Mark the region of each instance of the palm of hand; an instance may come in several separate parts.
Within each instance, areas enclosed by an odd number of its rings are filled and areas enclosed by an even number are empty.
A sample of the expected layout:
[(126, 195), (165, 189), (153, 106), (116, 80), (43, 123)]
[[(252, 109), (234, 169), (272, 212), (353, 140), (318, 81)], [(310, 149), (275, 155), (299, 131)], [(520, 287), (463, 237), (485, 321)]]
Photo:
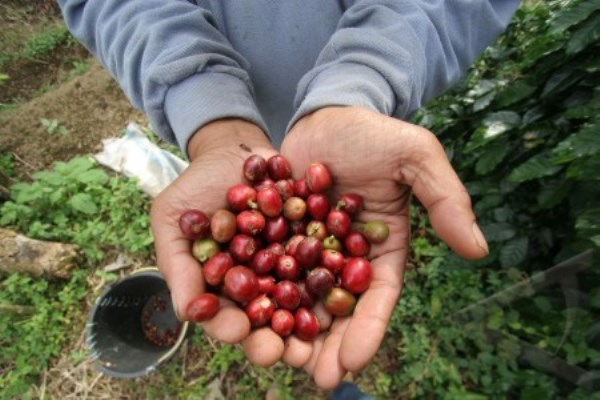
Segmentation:
[[(400, 295), (402, 285), (403, 269), (407, 258), (409, 233), (409, 209), (410, 189), (396, 181), (390, 164), (382, 158), (381, 149), (386, 149), (386, 144), (380, 141), (384, 138), (361, 131), (361, 126), (341, 125), (334, 127), (324, 123), (315, 130), (309, 131), (301, 126), (292, 131), (283, 144), (282, 153), (291, 162), (293, 171), (299, 173), (306, 170), (310, 163), (318, 161), (329, 166), (334, 177), (333, 200), (345, 193), (357, 193), (363, 197), (365, 209), (357, 218), (362, 221), (379, 220), (385, 221), (390, 229), (390, 236), (385, 243), (373, 246), (369, 255), (373, 269), (373, 279), (369, 289), (361, 295), (353, 316), (335, 319), (328, 334), (320, 336), (311, 346), (294, 340), (289, 343), (287, 350), (287, 358), (297, 365), (303, 364), (306, 370), (313, 375), (319, 386), (326, 388), (335, 387), (347, 370), (355, 371), (362, 368), (374, 355), (383, 337), (388, 320)], [(339, 133), (335, 129), (344, 131)]]
[[(206, 290), (199, 262), (191, 255), (190, 241), (183, 236), (178, 225), (179, 216), (186, 210), (197, 209), (204, 211), (208, 215), (212, 215), (218, 209), (227, 207), (225, 194), (228, 188), (240, 182), (242, 178), (243, 155), (229, 153), (221, 151), (206, 152), (193, 161), (187, 169), (166, 189), (153, 201), (152, 214), (152, 226), (156, 243), (157, 262), (171, 289), (176, 309), (181, 319), (188, 319), (185, 308), (189, 301)], [(225, 298), (221, 299), (222, 309), (213, 319), (202, 325), (209, 335), (227, 343), (237, 343), (248, 335), (250, 328), (249, 322), (244, 312)], [(265, 157), (269, 157), (276, 152), (272, 150), (258, 151)]]
[[(297, 179), (311, 162), (319, 161), (329, 165), (335, 178), (333, 198), (352, 191), (364, 197), (366, 210), (357, 217), (361, 220), (383, 220), (390, 226), (390, 236), (386, 242), (372, 247), (370, 256), (374, 274), (370, 287), (361, 297), (352, 316), (335, 320), (328, 332), (322, 334), (313, 342), (304, 342), (292, 336), (284, 341), (267, 326), (250, 332), (250, 325), (244, 311), (230, 301), (222, 299), (221, 308), (215, 317), (203, 324), (206, 333), (226, 343), (241, 342), (250, 361), (258, 365), (270, 366), (281, 358), (291, 366), (305, 368), (322, 388), (334, 388), (348, 369), (354, 371), (365, 366), (375, 354), (383, 337), (389, 319), (401, 292), (403, 271), (407, 256), (409, 235), (409, 193), (414, 192), (428, 210), (432, 224), (441, 238), (460, 255), (469, 258), (479, 258), (487, 254), (485, 241), (477, 231), (468, 195), (448, 162), (442, 147), (432, 134), (424, 129), (365, 110), (352, 108), (325, 108), (305, 117), (296, 124), (283, 143), (282, 153), (290, 162)], [(250, 154), (238, 151), (204, 151), (177, 180), (153, 202), (152, 221), (158, 264), (169, 285), (180, 318), (188, 319), (184, 312), (186, 304), (205, 289), (201, 268), (191, 254), (189, 241), (182, 236), (178, 224), (179, 215), (187, 209), (196, 208), (211, 214), (226, 206), (225, 193), (229, 187), (240, 182), (243, 161)], [(253, 151), (267, 159), (276, 152), (261, 138)], [(228, 127), (227, 123), (217, 124), (211, 136), (218, 139), (222, 132), (218, 127)], [(247, 136), (238, 134), (236, 138), (245, 141)], [(207, 137), (205, 132), (199, 138)]]

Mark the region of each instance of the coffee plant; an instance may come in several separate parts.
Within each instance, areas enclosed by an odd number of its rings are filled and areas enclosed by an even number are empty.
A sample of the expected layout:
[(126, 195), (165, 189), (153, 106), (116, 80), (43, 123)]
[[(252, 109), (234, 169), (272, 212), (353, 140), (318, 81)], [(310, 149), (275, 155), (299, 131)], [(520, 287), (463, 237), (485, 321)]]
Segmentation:
[(414, 120), (439, 135), (453, 164), (471, 193), (478, 220), (490, 244), (490, 256), (479, 262), (467, 262), (449, 253), (446, 247), (432, 238), (419, 205), (414, 208), (413, 230), (417, 233), (412, 245), (415, 267), (407, 272), (403, 297), (390, 325), (389, 336), (394, 338), (395, 367), (375, 375), (373, 390), (384, 398), (389, 392), (400, 398), (415, 397), (484, 399), (489, 398), (596, 398), (599, 386), (600, 344), (598, 337), (600, 278), (597, 268), (597, 250), (600, 245), (600, 176), (597, 171), (600, 161), (600, 74), (599, 53), (600, 1), (553, 1), (520, 8), (505, 34), (483, 54), (465, 80), (415, 115)]
[(550, 262), (563, 260), (586, 249), (600, 247), (600, 189), (598, 169), (600, 165), (600, 62), (597, 55), (600, 50), (600, 2), (590, 0), (578, 2), (553, 1), (532, 9), (520, 9), (508, 31), (478, 62), (475, 69), (458, 89), (438, 99), (416, 117), (416, 121), (428, 127), (440, 136), (454, 165), (474, 198), (475, 208), (491, 247), (491, 256), (478, 265), (527, 266), (532, 269), (547, 267)]

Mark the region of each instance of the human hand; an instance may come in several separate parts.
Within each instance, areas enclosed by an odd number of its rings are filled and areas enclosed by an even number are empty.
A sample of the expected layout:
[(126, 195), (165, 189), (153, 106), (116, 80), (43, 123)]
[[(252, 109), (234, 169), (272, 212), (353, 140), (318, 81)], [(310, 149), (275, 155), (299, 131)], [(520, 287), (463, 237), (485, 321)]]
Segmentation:
[[(206, 290), (200, 264), (191, 254), (191, 242), (181, 234), (178, 221), (181, 214), (188, 209), (198, 209), (210, 216), (218, 209), (227, 207), (226, 200), (226, 189), (243, 181), (242, 168), (243, 162), (251, 153), (258, 154), (267, 159), (276, 153), (269, 141), (260, 128), (250, 123), (235, 119), (214, 121), (201, 128), (192, 138), (188, 146), (188, 152), (191, 162), (188, 168), (154, 200), (151, 213), (151, 222), (155, 243), (158, 267), (165, 278), (171, 291), (175, 310), (180, 319), (187, 320), (186, 307), (188, 302)], [(221, 310), (210, 320), (201, 324), (208, 335), (227, 343), (237, 343), (249, 337), (250, 323), (243, 310), (231, 301), (220, 297)], [(283, 343), (280, 338), (274, 338), (274, 344), (266, 351), (259, 352), (253, 361), (261, 365), (272, 363), (279, 359), (283, 351)], [(253, 351), (252, 343), (248, 351)]]
[(469, 195), (448, 161), (442, 145), (432, 133), (423, 128), (364, 109), (349, 107), (332, 107), (322, 109), (304, 117), (295, 124), (283, 142), (281, 152), (290, 162), (295, 173), (300, 174), (313, 162), (322, 162), (328, 166), (334, 178), (334, 199), (342, 194), (352, 192), (363, 196), (365, 210), (358, 215), (358, 221), (383, 220), (389, 225), (390, 235), (386, 242), (372, 246), (369, 256), (373, 267), (373, 279), (368, 290), (362, 294), (352, 316), (335, 319), (329, 331), (322, 334), (311, 344), (292, 337), (287, 339), (283, 359), (292, 366), (305, 368), (321, 388), (332, 389), (340, 382), (346, 372), (360, 370), (373, 358), (383, 338), (389, 320), (401, 293), (403, 282), (403, 273), (409, 250), (409, 204), (412, 191), (428, 210), (430, 220), (437, 234), (458, 254), (468, 259), (477, 259), (486, 256), (488, 251), (486, 242), (475, 222)]

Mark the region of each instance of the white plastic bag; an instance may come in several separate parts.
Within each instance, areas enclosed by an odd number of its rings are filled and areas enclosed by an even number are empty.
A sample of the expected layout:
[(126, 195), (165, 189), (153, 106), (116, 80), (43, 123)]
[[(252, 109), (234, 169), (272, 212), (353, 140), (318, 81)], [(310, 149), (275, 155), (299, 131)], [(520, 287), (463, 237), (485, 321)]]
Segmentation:
[(104, 148), (101, 152), (95, 155), (96, 160), (103, 165), (127, 176), (137, 178), (140, 188), (150, 196), (154, 198), (167, 186), (188, 166), (187, 162), (167, 151), (158, 147), (148, 139), (140, 126), (133, 122), (128, 125), (124, 134), (121, 138), (110, 138), (103, 141)]

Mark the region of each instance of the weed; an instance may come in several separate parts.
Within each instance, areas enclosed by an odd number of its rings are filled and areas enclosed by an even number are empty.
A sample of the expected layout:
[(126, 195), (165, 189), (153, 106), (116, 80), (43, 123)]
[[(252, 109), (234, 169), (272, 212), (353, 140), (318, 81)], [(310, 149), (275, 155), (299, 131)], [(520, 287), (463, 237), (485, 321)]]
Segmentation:
[(47, 28), (41, 33), (32, 37), (26, 41), (22, 50), (21, 51), (21, 56), (28, 60), (35, 61), (40, 59), (55, 50), (58, 46), (67, 42), (70, 34), (64, 24)]
[(18, 103), (22, 100), (19, 99), (12, 99), (11, 102), (5, 103), (0, 103), (0, 112), (4, 112), (8, 113), (13, 112), (18, 109), (19, 105)]
[(21, 274), (13, 274), (0, 280), (0, 304), (33, 307), (34, 313), (24, 315), (17, 315), (4, 312), (0, 314), (0, 344), (2, 348), (0, 355), (0, 380), (0, 398), (18, 398), (27, 392), (48, 365), (51, 360), (59, 356), (62, 349), (73, 338), (65, 333), (65, 327), (72, 327), (76, 324), (81, 324), (83, 320), (83, 310), (81, 304), (87, 293), (86, 272), (81, 270), (75, 272), (72, 278), (66, 283), (54, 283), (43, 280), (37, 280)]
[(114, 249), (150, 258), (152, 239), (149, 226), (150, 199), (138, 188), (134, 180), (121, 177), (111, 177), (89, 157), (78, 157), (66, 162), (57, 162), (52, 170), (34, 173), (32, 183), (15, 183), (11, 189), (11, 199), (0, 207), (0, 225), (8, 225), (32, 238), (63, 241), (77, 244), (85, 250), (90, 261), (99, 262), (108, 250)]
[(14, 173), (14, 157), (12, 153), (6, 153), (0, 152), (0, 175), (2, 175), (6, 177), (12, 177)]
[(4, 85), (10, 78), (8, 74), (0, 73), (0, 86)]
[(82, 75), (86, 72), (88, 71), (92, 64), (90, 61), (74, 61), (73, 63), (73, 67), (69, 73), (68, 79), (70, 80), (78, 76)]
[(39, 120), (43, 127), (45, 127), (48, 134), (51, 135), (58, 132), (62, 135), (68, 135), (69, 132), (67, 128), (63, 125), (59, 123), (57, 119), (49, 119), (43, 118)]

